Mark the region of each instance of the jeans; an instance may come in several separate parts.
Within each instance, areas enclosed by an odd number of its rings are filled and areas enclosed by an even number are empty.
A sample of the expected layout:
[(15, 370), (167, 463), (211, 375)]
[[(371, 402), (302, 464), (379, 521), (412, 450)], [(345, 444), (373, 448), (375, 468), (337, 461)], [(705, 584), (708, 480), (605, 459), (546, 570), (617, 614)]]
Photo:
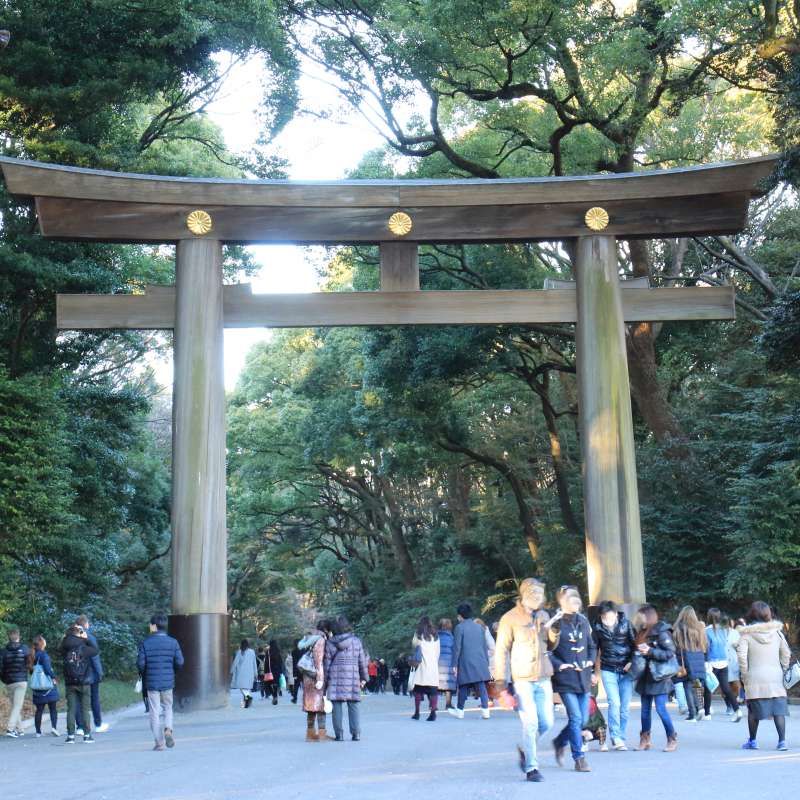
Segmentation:
[(523, 747), (525, 754), (525, 769), (526, 773), (538, 768), (537, 751), (537, 740), (539, 736), (544, 734), (552, 725), (554, 720), (553, 711), (553, 696), (552, 685), (550, 677), (539, 681), (527, 681), (521, 680), (514, 682), (515, 693), (519, 703), (519, 716), (522, 724), (523, 736)]
[[(148, 690), (148, 713), (151, 730), (157, 746), (165, 746), (165, 730), (173, 730), (173, 689), (160, 691), (156, 690)], [(163, 725), (161, 718), (162, 706), (163, 708)]]
[[(90, 685), (90, 694), (92, 715), (94, 724), (94, 728), (98, 728), (102, 723), (102, 719), (100, 703), (99, 688), (99, 682), (95, 682)], [(84, 729), (83, 709), (79, 704), (76, 709), (76, 724), (78, 728)]]
[(351, 735), (360, 735), (360, 702), (358, 701), (332, 701), (332, 712), (334, 733), (338, 737), (343, 737), (343, 707), (346, 702), (348, 711), (348, 722)]
[[(728, 668), (724, 667), (720, 669), (714, 668), (713, 673), (718, 678), (720, 686), (720, 690), (725, 699), (728, 706), (732, 708), (734, 712), (738, 710), (738, 702), (731, 689), (728, 680)], [(712, 694), (706, 686), (704, 693), (704, 704), (705, 712), (708, 716), (711, 710), (712, 698)]]
[(67, 733), (71, 736), (75, 736), (77, 707), (80, 705), (82, 709), (84, 724), (83, 728), (84, 736), (91, 735), (91, 685), (85, 684), (83, 685), (69, 685), (66, 687), (67, 701)]
[(589, 717), (589, 693), (581, 693), (561, 692), (560, 695), (568, 716), (568, 723), (553, 741), (556, 747), (565, 747), (569, 742), (573, 759), (577, 760), (583, 757), (582, 747), (583, 745), (582, 730)]
[(7, 725), (7, 730), (12, 731), (21, 731), (21, 718), (24, 700), (28, 685), (26, 681), (7, 684), (7, 691), (11, 697), (11, 710)]
[(629, 708), (633, 690), (633, 681), (627, 673), (620, 673), (603, 670), (601, 676), (608, 700), (608, 724), (612, 745), (625, 741), (628, 718)]
[(457, 707), (462, 710), (463, 710), (465, 703), (471, 687), (476, 686), (480, 696), (481, 707), (484, 709), (488, 709), (488, 702), (489, 700), (486, 682), (479, 682), (475, 684), (468, 684), (458, 685)]
[(662, 722), (668, 739), (673, 736), (675, 732), (667, 707), (667, 701), (668, 695), (665, 694), (653, 695), (642, 694), (641, 699), (641, 733), (647, 733), (651, 732), (652, 718), (651, 714), (653, 701), (655, 702), (656, 711)]

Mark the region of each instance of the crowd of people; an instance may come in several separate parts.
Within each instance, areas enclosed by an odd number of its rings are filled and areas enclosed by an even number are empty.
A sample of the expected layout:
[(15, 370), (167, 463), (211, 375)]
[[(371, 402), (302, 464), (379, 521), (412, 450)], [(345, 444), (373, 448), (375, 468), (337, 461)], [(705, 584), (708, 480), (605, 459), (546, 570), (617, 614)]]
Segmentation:
[[(242, 709), (251, 708), (256, 694), (276, 706), (285, 692), (296, 705), (301, 689), (307, 742), (343, 741), (345, 705), (351, 740), (362, 738), (360, 703), (366, 693), (385, 693), (389, 681), (395, 695), (413, 695), (413, 720), (420, 720), (422, 705), (427, 702), (427, 721), (436, 722), (441, 698), (449, 715), (462, 720), (469, 697), (479, 700), (481, 717), (490, 719), (492, 706), (517, 710), (522, 724), (522, 745), (517, 748), (519, 766), (528, 781), (540, 782), (538, 739), (554, 726), (556, 704), (561, 703), (568, 720), (552, 741), (557, 763), (562, 766), (569, 751), (577, 772), (590, 772), (586, 756), (589, 740), (598, 739), (601, 750), (626, 750), (630, 703), (635, 691), (642, 699), (638, 751), (653, 748), (653, 708), (664, 729), (666, 753), (678, 749), (678, 733), (666, 704), (674, 697), (687, 723), (698, 723), (712, 715), (712, 695), (719, 687), (732, 723), (740, 722), (746, 705), (748, 734), (743, 749), (756, 749), (760, 721), (772, 720), (777, 734), (777, 750), (786, 750), (787, 685), (791, 654), (782, 625), (768, 604), (754, 601), (744, 619), (726, 620), (718, 609), (709, 609), (702, 623), (692, 606), (684, 606), (671, 626), (652, 605), (642, 605), (630, 618), (610, 600), (600, 603), (592, 623), (585, 614), (577, 587), (563, 585), (556, 594), (557, 609), (546, 611), (545, 585), (531, 577), (521, 582), (517, 604), (489, 629), (466, 602), (457, 607), (457, 624), (422, 616), (410, 638), (411, 652), (399, 656), (390, 671), (383, 658), (371, 658), (345, 616), (319, 622), (284, 656), (276, 639), (255, 648), (244, 638), (230, 663), (231, 688), (240, 692)], [(28, 687), (32, 690), (35, 735), (41, 736), (45, 710), (50, 715), (50, 735), (59, 736), (57, 705), (62, 691), (44, 636), (37, 635), (28, 646), (13, 628), (0, 655), (0, 675), (12, 701), (6, 736), (22, 737), (22, 708)], [(93, 732), (109, 729), (102, 721), (99, 687), (103, 672), (99, 645), (84, 614), (68, 628), (58, 648), (67, 707), (66, 742), (94, 742)], [(176, 673), (185, 663), (178, 641), (168, 635), (166, 615), (152, 616), (149, 635), (139, 646), (137, 664), (156, 751), (174, 747), (173, 700)], [(608, 702), (607, 720), (597, 707), (596, 696), (601, 684)], [(332, 719), (333, 737), (326, 731), (329, 714)]]

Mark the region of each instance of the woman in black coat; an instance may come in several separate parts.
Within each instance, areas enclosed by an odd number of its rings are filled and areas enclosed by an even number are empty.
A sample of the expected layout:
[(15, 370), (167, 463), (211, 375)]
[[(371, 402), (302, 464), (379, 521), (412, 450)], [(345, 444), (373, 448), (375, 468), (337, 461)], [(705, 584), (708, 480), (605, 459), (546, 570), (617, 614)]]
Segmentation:
[[(264, 658), (264, 668), (262, 686), (263, 696), (272, 695), (272, 705), (278, 705), (278, 694), (280, 686), (280, 677), (283, 673), (284, 669), (284, 661), (276, 640), (272, 639), (270, 642)], [(265, 680), (271, 674), (271, 680)]]
[(638, 655), (644, 659), (644, 668), (637, 679), (636, 690), (641, 696), (641, 729), (639, 750), (650, 750), (651, 744), (652, 709), (653, 703), (663, 724), (667, 738), (666, 752), (671, 752), (677, 749), (677, 736), (667, 708), (667, 697), (673, 690), (672, 678), (677, 672), (676, 647), (673, 640), (671, 627), (665, 622), (659, 620), (657, 610), (651, 605), (644, 605), (639, 608), (639, 614), (644, 620), (644, 626), (637, 635), (636, 640)]
[(582, 604), (577, 588), (573, 586), (563, 586), (556, 595), (561, 609), (546, 624), (549, 640), (552, 645), (550, 656), (554, 671), (552, 679), (553, 689), (560, 695), (568, 716), (568, 723), (553, 741), (557, 763), (561, 766), (567, 746), (571, 749), (576, 771), (583, 772), (591, 771), (582, 752), (583, 744), (582, 730), (589, 718), (589, 701), (591, 689), (598, 682), (593, 668), (597, 651), (588, 620), (580, 611)]

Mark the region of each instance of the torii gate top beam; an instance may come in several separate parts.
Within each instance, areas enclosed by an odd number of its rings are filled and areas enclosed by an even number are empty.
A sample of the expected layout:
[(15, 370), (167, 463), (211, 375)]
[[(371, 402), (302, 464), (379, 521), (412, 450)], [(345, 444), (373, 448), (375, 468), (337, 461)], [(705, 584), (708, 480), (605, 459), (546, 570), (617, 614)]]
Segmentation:
[[(408, 242), (492, 242), (566, 239), (591, 233), (585, 214), (598, 205), (609, 215), (602, 233), (623, 238), (645, 238), (738, 232), (745, 226), (748, 200), (762, 193), (762, 182), (774, 168), (775, 155), (698, 167), (579, 177), (481, 180), (356, 180), (321, 182), (267, 181), (179, 178), (90, 170), (0, 157), (0, 163), (8, 190), (14, 195), (35, 198), (41, 232), (47, 237), (117, 242), (172, 242), (206, 236), (226, 242), (314, 244)], [(192, 231), (186, 223), (192, 211), (206, 212), (212, 227), (202, 235)], [(391, 230), (387, 222), (398, 211), (410, 217), (411, 229)]]

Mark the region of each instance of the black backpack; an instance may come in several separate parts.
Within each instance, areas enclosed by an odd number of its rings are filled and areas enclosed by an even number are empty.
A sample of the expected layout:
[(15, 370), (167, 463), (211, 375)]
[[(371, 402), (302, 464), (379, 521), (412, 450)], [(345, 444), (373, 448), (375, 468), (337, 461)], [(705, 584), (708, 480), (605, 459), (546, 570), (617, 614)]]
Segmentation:
[(82, 644), (66, 653), (64, 660), (64, 672), (66, 683), (73, 685), (79, 685), (84, 683), (88, 675), (90, 667), (90, 660), (84, 656), (84, 645)]

